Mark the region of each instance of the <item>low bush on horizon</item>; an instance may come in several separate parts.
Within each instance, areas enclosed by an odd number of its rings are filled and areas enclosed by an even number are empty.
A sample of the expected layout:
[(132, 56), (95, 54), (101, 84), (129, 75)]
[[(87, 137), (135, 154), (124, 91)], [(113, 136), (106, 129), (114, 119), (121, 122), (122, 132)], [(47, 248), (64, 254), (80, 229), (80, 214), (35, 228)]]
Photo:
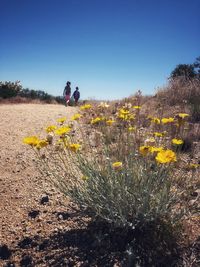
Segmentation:
[[(190, 157), (186, 162), (182, 160), (181, 150), (184, 145), (183, 138), (187, 131), (189, 114), (179, 111), (174, 117), (163, 117), (162, 112), (158, 118), (142, 112), (143, 108), (141, 92), (137, 93), (131, 103), (127, 103), (112, 105), (103, 102), (95, 106), (87, 103), (80, 107), (80, 113), (75, 114), (67, 123), (67, 118), (58, 118), (56, 125), (47, 125), (44, 136), (31, 136), (24, 138), (24, 143), (32, 148), (38, 161), (38, 168), (65, 194), (81, 206), (90, 209), (97, 216), (117, 227), (132, 228), (153, 221), (164, 221), (175, 223), (188, 213), (187, 198), (190, 191), (190, 185), (196, 181), (198, 176), (199, 163)], [(196, 216), (195, 204), (190, 214)]]
[(179, 105), (178, 106), (183, 109), (187, 108), (191, 115), (190, 120), (190, 121), (195, 122), (199, 122), (200, 120), (200, 80), (195, 78), (186, 80), (181, 77), (177, 77), (179, 78), (174, 78), (170, 80), (166, 87), (159, 89), (156, 95), (157, 99), (157, 102), (161, 104), (162, 105), (175, 106)]
[(56, 104), (56, 103), (60, 104), (64, 104), (65, 102), (62, 96), (53, 96), (41, 90), (35, 90), (26, 88), (22, 88), (22, 86), (19, 81), (12, 82), (8, 81), (9, 82), (0, 82), (0, 102), (3, 103), (43, 103), (52, 104), (52, 103)]

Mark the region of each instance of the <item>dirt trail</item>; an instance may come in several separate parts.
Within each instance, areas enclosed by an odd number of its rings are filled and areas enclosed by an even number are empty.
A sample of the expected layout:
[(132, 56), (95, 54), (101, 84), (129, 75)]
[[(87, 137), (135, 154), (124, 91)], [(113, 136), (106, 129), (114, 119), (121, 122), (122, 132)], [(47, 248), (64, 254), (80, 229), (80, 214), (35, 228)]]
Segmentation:
[(44, 128), (50, 124), (54, 124), (57, 118), (65, 116), (69, 118), (76, 112), (77, 108), (73, 107), (67, 107), (60, 105), (22, 104), (13, 104), (11, 105), (0, 105), (0, 214), (0, 223), (1, 227), (0, 236), (0, 243), (5, 243), (9, 245), (18, 236), (31, 230), (31, 226), (24, 222), (31, 208), (37, 207), (39, 199), (43, 195), (48, 188), (44, 188), (44, 184), (39, 173), (34, 165), (34, 158), (32, 154), (22, 142), (23, 138), (28, 135), (40, 134), (44, 133)]

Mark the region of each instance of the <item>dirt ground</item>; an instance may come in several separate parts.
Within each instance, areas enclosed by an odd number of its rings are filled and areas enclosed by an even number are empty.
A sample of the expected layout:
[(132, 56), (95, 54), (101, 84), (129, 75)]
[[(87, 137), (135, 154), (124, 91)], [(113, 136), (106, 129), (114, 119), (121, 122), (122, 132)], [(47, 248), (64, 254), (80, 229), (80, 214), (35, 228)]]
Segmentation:
[[(162, 266), (198, 266), (189, 264), (179, 264), (179, 253), (175, 238), (166, 233), (168, 238), (164, 238), (159, 229), (151, 224), (145, 229), (124, 234), (121, 229), (113, 231), (105, 224), (101, 222), (91, 221), (89, 214), (79, 209), (41, 176), (34, 163), (34, 155), (22, 141), (25, 136), (42, 134), (46, 126), (53, 124), (57, 118), (65, 116), (69, 119), (78, 109), (74, 107), (66, 107), (61, 105), (23, 104), (2, 104), (0, 108), (0, 225), (0, 266), (8, 267), (23, 266), (48, 266), (57, 267), (61, 266), (100, 267), (107, 267)], [(194, 243), (188, 258), (196, 259), (199, 244)], [(133, 252), (126, 246), (132, 241)]]
[[(0, 246), (6, 245), (10, 248), (15, 246), (17, 242), (28, 236), (33, 236), (39, 234), (44, 237), (49, 235), (50, 232), (59, 231), (58, 227), (63, 228), (63, 223), (58, 221), (64, 221), (65, 213), (62, 214), (62, 208), (66, 213), (66, 200), (50, 185), (44, 181), (34, 165), (34, 156), (22, 142), (23, 138), (28, 135), (41, 134), (45, 127), (55, 122), (57, 118), (65, 116), (69, 119), (76, 111), (76, 107), (67, 107), (59, 105), (23, 104), (14, 104), (10, 105), (0, 105), (0, 196), (0, 224), (1, 228), (0, 235)], [(19, 263), (19, 256), (17, 252), (9, 257), (2, 254), (1, 259), (13, 258), (13, 262)], [(3, 263), (0, 259), (0, 267)], [(52, 219), (52, 213), (54, 213), (53, 217), (54, 221)]]
[[(0, 219), (0, 266), (8, 267), (23, 266), (67, 266), (80, 266), (84, 267), (95, 266), (120, 266), (117, 264), (120, 252), (118, 248), (118, 241), (114, 242), (108, 242), (106, 233), (102, 243), (98, 240), (100, 235), (102, 239), (102, 235), (106, 227), (93, 224), (89, 225), (91, 219), (86, 213), (78, 209), (76, 205), (72, 203), (55, 188), (41, 176), (34, 163), (34, 155), (27, 145), (24, 145), (22, 141), (24, 137), (32, 135), (40, 135), (44, 134), (44, 128), (51, 124), (55, 124), (57, 118), (66, 116), (69, 119), (77, 111), (77, 107), (66, 107), (61, 105), (43, 104), (1, 104), (0, 109)], [(123, 252), (124, 247), (120, 248)]]

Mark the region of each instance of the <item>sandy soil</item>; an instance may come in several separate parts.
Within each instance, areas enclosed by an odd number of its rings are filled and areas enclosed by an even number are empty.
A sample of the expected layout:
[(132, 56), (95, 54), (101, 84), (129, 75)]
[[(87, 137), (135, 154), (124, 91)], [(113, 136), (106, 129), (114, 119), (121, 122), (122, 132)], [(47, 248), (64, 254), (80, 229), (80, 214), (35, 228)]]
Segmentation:
[[(10, 105), (0, 105), (0, 192), (0, 208), (1, 212), (0, 221), (1, 228), (0, 235), (0, 243), (12, 246), (15, 241), (30, 233), (33, 235), (39, 232), (44, 235), (51, 230), (42, 223), (48, 221), (48, 211), (52, 211), (52, 205), (56, 206), (60, 209), (62, 205), (59, 205), (61, 198), (58, 192), (55, 193), (55, 189), (43, 181), (34, 164), (34, 157), (32, 154), (22, 142), (23, 138), (28, 135), (40, 134), (44, 133), (44, 127), (54, 123), (57, 118), (65, 116), (69, 119), (76, 111), (76, 107), (67, 107), (60, 105), (23, 104), (14, 104)], [(39, 207), (41, 198), (48, 195), (49, 199), (47, 205), (42, 205), (43, 215)], [(34, 210), (39, 211), (40, 214), (37, 219), (37, 223), (34, 219), (34, 225), (31, 217), (29, 213)], [(49, 225), (52, 225), (50, 219)], [(52, 226), (49, 228), (57, 228)]]

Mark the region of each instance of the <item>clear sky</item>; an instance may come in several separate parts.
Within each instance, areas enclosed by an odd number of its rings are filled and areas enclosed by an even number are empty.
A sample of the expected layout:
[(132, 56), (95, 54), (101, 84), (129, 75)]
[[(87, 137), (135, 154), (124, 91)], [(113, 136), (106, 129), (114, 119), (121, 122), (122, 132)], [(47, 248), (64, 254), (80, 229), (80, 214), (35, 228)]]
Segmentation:
[(0, 0), (0, 8), (1, 12), (0, 19), (0, 80), (20, 80), (23, 86), (37, 90), (43, 90), (53, 95), (62, 95), (66, 81), (71, 81), (72, 89), (79, 85), (82, 99), (92, 98), (99, 99), (119, 99), (133, 94), (140, 88), (144, 94), (153, 94), (156, 88), (165, 84), (170, 73), (178, 63), (193, 63), (196, 57), (200, 56), (200, 0)]

